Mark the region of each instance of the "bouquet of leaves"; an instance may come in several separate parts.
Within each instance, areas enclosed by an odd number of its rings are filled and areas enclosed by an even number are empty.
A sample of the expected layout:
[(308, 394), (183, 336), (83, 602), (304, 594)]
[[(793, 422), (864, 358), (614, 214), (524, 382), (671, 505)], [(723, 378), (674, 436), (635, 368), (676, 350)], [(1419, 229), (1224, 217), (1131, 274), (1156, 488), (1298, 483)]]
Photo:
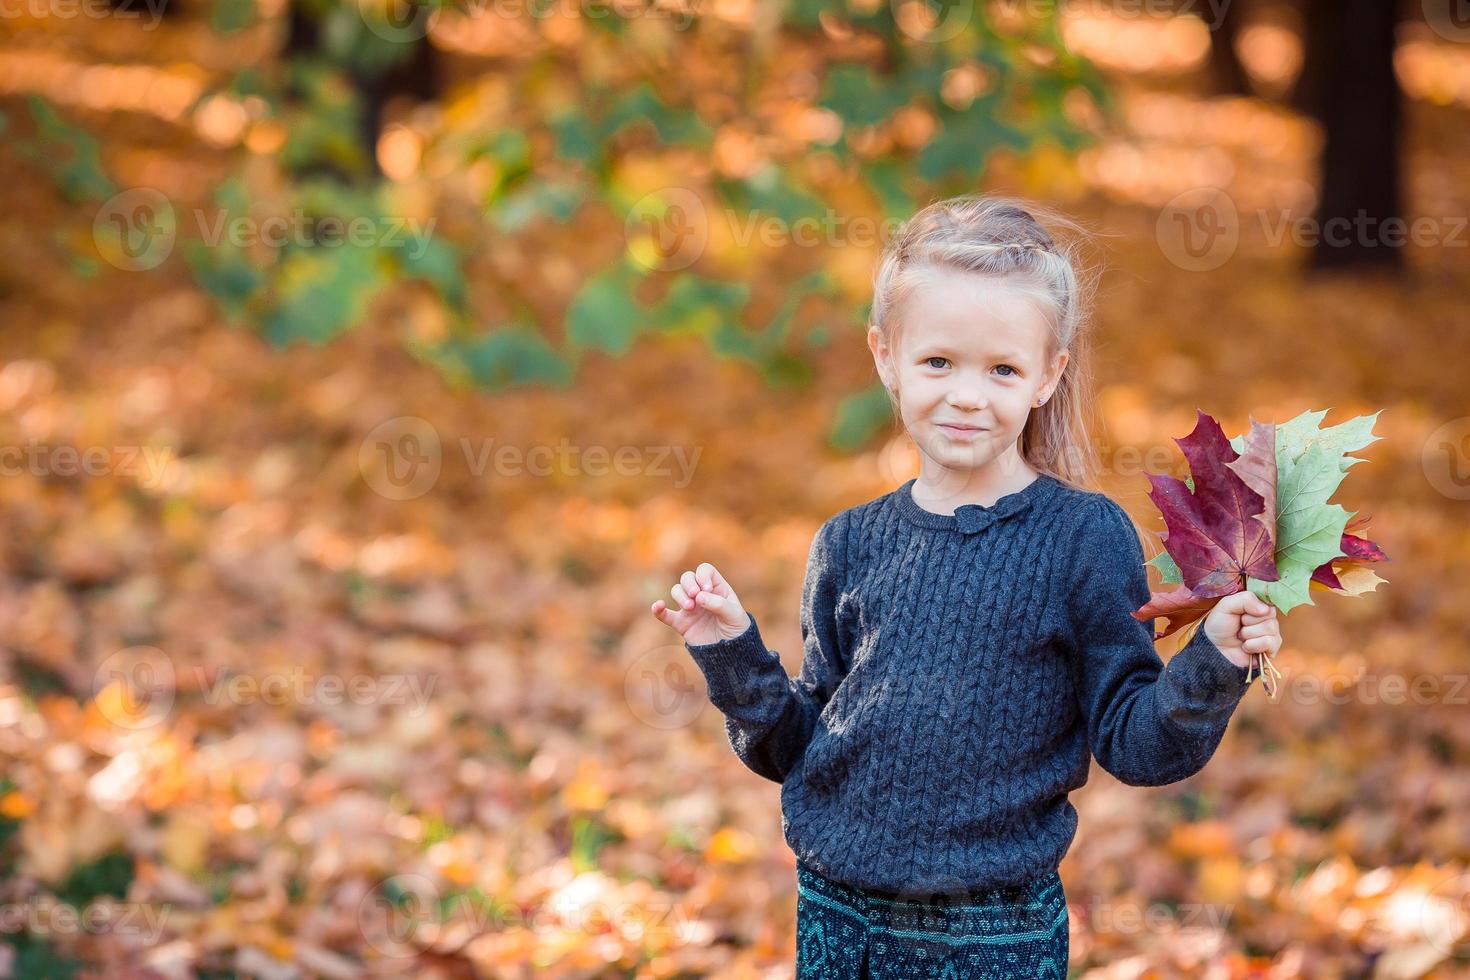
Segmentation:
[[(1382, 437), (1371, 434), (1379, 412), (1322, 429), (1326, 411), (1308, 411), (1280, 425), (1250, 420), (1249, 432), (1228, 440), (1216, 419), (1199, 410), (1194, 431), (1176, 442), (1185, 455), (1191, 474), (1187, 480), (1147, 473), (1152, 486), (1149, 496), (1161, 510), (1167, 530), (1159, 534), (1166, 550), (1149, 562), (1174, 589), (1152, 592), (1150, 601), (1132, 614), (1141, 621), (1162, 616), (1167, 625), (1155, 635), (1159, 639), (1203, 618), (1221, 597), (1247, 589), (1284, 613), (1301, 604), (1313, 604), (1311, 590), (1361, 596), (1384, 581), (1369, 566), (1388, 558), (1374, 542), (1354, 532), (1363, 530), (1369, 520), (1328, 501), (1352, 465), (1366, 460), (1347, 455)], [(1253, 664), (1274, 701), (1280, 673), (1265, 655), (1255, 655)]]

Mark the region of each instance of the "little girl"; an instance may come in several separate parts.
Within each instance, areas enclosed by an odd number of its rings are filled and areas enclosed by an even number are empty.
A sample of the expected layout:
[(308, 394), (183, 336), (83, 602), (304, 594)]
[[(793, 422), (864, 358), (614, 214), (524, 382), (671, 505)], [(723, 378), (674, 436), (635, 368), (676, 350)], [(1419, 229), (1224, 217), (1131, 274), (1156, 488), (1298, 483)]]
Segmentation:
[(1091, 756), (1126, 785), (1159, 786), (1192, 776), (1210, 759), (1248, 685), (1252, 655), (1276, 654), (1281, 642), (1275, 610), (1249, 591), (1224, 597), (1166, 667), (1153, 646), (1153, 623), (1131, 616), (1150, 596), (1140, 540), (1124, 508), (1093, 488), (1094, 461), (1085, 429), (1084, 296), (1070, 251), (1040, 225), (1034, 206), (1011, 199), (968, 195), (931, 204), (905, 223), (887, 244), (876, 273), (868, 341), (880, 376), (920, 456), (919, 474), (891, 492), (828, 518), (812, 543), (799, 613), (805, 659), (792, 680), (725, 578), (708, 561), (685, 573), (651, 612), (680, 633), (725, 721), (730, 744), (747, 768), (782, 785), (783, 834), (797, 858), (797, 976), (801, 978), (1066, 977), (1069, 920), (1057, 867), (1075, 835), (1078, 815), (1067, 794), (1087, 782)]

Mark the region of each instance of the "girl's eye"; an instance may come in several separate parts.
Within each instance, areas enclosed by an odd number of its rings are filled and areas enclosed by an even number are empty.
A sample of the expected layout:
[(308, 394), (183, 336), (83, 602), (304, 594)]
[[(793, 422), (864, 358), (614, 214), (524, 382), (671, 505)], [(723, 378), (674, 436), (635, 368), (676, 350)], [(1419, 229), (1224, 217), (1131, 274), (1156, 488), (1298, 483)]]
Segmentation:
[[(938, 369), (942, 368), (948, 359), (937, 355), (926, 359), (926, 364), (931, 367)], [(1015, 369), (1007, 364), (997, 366), (997, 370), (1003, 370), (1009, 372), (1003, 376), (1009, 377), (1016, 374)], [(941, 363), (935, 364), (936, 361)]]

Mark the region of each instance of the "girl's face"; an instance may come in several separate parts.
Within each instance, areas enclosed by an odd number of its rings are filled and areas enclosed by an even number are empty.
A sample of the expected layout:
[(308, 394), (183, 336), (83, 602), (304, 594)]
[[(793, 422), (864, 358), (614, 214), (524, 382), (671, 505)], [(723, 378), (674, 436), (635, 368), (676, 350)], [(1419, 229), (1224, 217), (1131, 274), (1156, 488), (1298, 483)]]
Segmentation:
[(937, 464), (941, 472), (923, 474), (927, 480), (947, 472), (960, 478), (980, 469), (1010, 475), (1024, 469), (1017, 444), (1032, 407), (1053, 390), (1068, 360), (1065, 350), (1048, 360), (1049, 326), (1038, 299), (989, 276), (935, 269), (928, 280), (911, 291), (903, 305), (895, 350), (888, 347), (876, 327), (869, 330), (869, 342), (883, 383), (896, 389), (903, 424), (918, 446), (926, 472)]

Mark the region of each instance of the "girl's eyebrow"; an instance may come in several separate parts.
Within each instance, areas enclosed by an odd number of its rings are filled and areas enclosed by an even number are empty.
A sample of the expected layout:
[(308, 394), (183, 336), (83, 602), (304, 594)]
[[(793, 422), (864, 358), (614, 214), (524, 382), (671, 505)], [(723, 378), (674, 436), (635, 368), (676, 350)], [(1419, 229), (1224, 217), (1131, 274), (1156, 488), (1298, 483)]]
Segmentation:
[[(952, 349), (940, 344), (924, 345), (919, 348), (919, 353), (927, 357), (940, 354), (953, 356), (954, 352)], [(1013, 351), (992, 352), (989, 356), (995, 359), (1003, 361), (1007, 360), (1024, 361), (1025, 357), (1021, 353)]]

